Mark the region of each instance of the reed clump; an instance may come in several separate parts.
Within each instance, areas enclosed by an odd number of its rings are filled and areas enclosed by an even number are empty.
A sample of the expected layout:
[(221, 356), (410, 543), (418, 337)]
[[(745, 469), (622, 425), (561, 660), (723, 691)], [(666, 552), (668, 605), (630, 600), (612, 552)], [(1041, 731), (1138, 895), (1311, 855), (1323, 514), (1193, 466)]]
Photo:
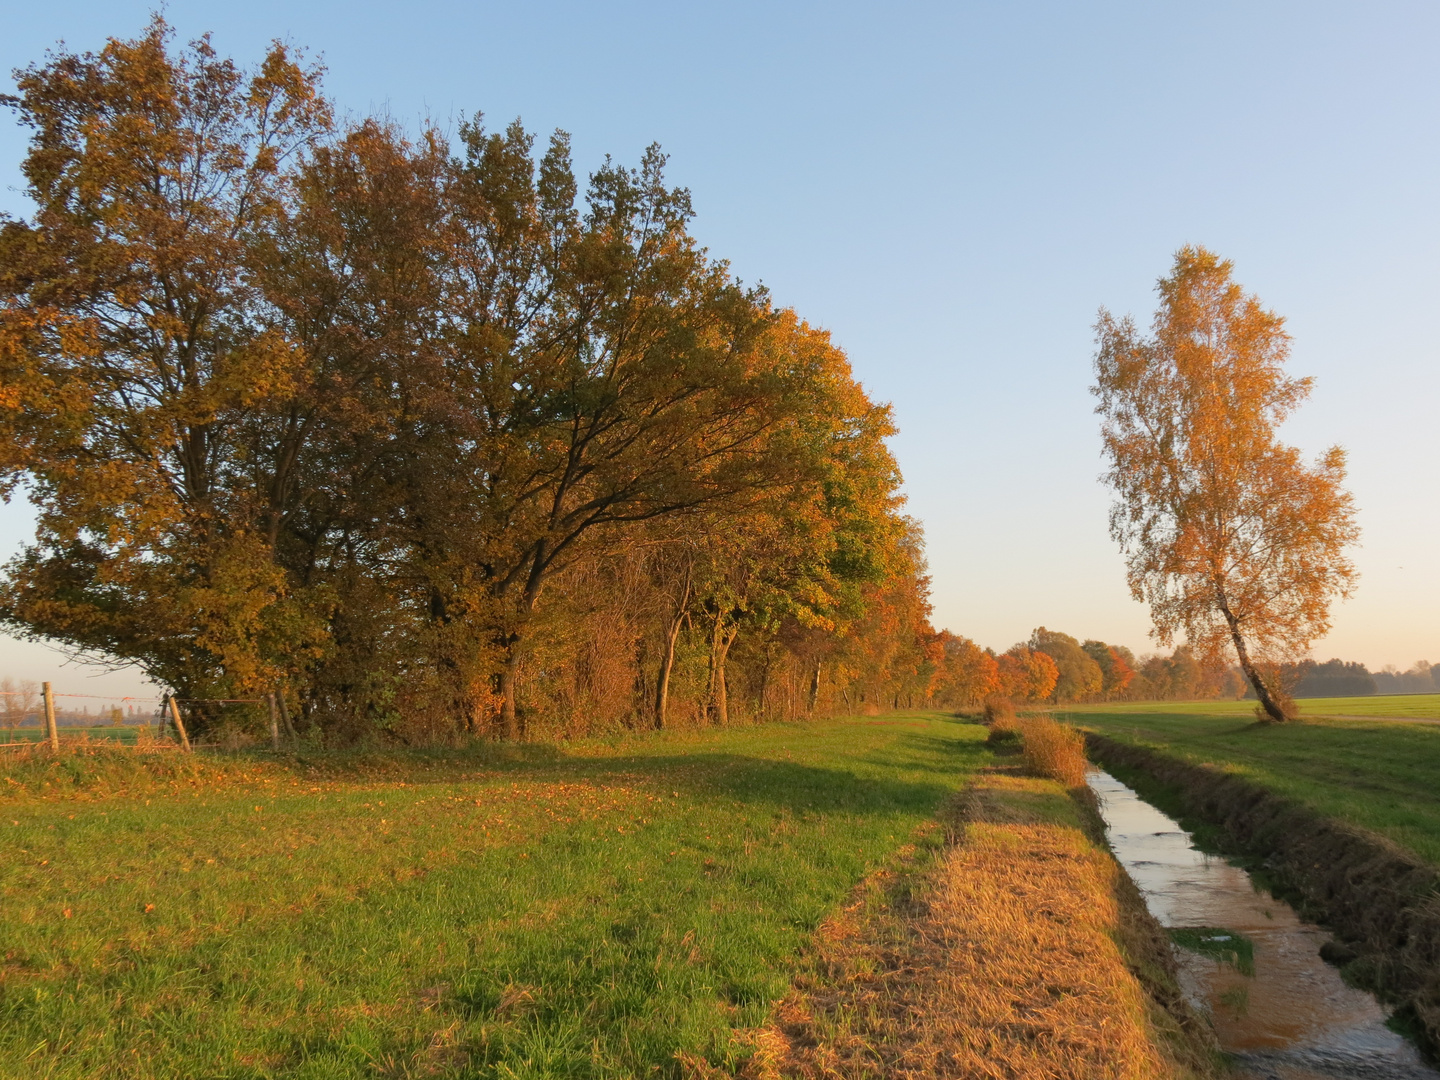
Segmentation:
[(1085, 784), (1087, 765), (1083, 735), (1070, 726), (1059, 723), (1046, 715), (1033, 715), (1018, 721), (1026, 764), (1036, 774), (1059, 781), (1069, 787), (1079, 787)]
[(1009, 721), (1013, 726), (1016, 719), (1016, 715), (1013, 703), (1008, 698), (991, 696), (985, 700), (983, 711), (983, 722), (987, 725), (993, 725), (999, 722)]
[(992, 746), (1017, 743), (1020, 738), (1020, 726), (1013, 704), (1008, 698), (992, 697), (985, 701), (982, 720), (990, 728), (986, 743)]

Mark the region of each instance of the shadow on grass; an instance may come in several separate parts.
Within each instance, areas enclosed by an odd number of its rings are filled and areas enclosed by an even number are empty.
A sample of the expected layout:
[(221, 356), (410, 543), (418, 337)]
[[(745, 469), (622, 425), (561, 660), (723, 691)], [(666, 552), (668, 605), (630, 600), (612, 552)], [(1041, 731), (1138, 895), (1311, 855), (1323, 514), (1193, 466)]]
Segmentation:
[[(679, 743), (667, 754), (662, 742), (648, 752), (616, 753), (614, 746), (570, 749), (554, 745), (477, 743), (455, 748), (323, 751), (276, 754), (235, 751), (141, 759), (122, 751), (93, 748), (90, 752), (1, 763), (11, 797), (85, 792), (89, 796), (150, 794), (172, 789), (178, 780), (190, 788), (211, 788), (218, 794), (268, 781), (394, 783), (416, 788), (474, 783), (481, 795), (485, 787), (509, 783), (645, 784), (702, 798), (767, 804), (792, 810), (819, 812), (936, 805), (988, 756), (982, 742), (914, 731), (897, 731), (891, 727), (881, 745), (798, 744), (793, 752), (770, 745), (771, 756)], [(821, 755), (834, 764), (818, 765), (795, 759)], [(774, 737), (784, 729), (751, 729)], [(947, 717), (933, 722), (970, 727)], [(727, 737), (746, 733), (746, 729), (722, 733)]]

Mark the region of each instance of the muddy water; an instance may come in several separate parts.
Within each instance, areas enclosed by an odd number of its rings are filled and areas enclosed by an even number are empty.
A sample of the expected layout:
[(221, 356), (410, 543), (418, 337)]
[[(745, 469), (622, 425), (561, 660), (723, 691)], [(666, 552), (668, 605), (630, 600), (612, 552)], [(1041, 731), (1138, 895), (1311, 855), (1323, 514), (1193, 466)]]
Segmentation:
[(1440, 1073), (1424, 1064), (1414, 1047), (1385, 1026), (1386, 1012), (1370, 994), (1346, 986), (1336, 970), (1318, 956), (1328, 934), (1300, 920), (1288, 905), (1258, 890), (1244, 871), (1196, 850), (1180, 826), (1107, 773), (1092, 770), (1088, 780), (1099, 801), (1113, 851), (1142, 892), (1152, 914), (1167, 928), (1213, 928), (1203, 936), (1222, 949), (1245, 939), (1253, 944), (1253, 974), (1244, 974), (1236, 964), (1177, 947), (1182, 985), (1193, 1006), (1211, 1015), (1219, 1041), (1249, 1075), (1278, 1080), (1357, 1078), (1380, 1080), (1440, 1080)]

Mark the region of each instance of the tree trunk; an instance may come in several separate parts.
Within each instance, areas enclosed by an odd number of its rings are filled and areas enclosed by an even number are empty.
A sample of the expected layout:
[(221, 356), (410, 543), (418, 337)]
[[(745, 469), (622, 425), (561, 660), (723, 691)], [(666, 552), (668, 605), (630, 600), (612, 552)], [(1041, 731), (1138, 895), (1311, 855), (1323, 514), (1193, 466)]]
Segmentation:
[(288, 738), (293, 742), (298, 741), (298, 731), (293, 722), (288, 709), (285, 692), (281, 689), (274, 692), (281, 722)]
[(668, 687), (673, 666), (676, 643), (689, 605), (693, 583), (693, 564), (687, 561), (681, 581), (682, 588), (671, 618), (665, 628), (666, 633), (659, 674), (657, 680), (655, 729), (660, 730), (664, 729), (668, 704)]
[(527, 733), (517, 708), (516, 687), (521, 643), (528, 626), (528, 620), (536, 605), (540, 592), (541, 579), (538, 574), (532, 574), (519, 603), (512, 628), (500, 637), (504, 659), (497, 683), (497, 688), (501, 701), (500, 729), (504, 738), (511, 741), (523, 739)]
[(676, 644), (683, 621), (683, 610), (672, 619), (667, 627), (657, 680), (655, 723), (656, 730), (664, 730), (668, 703), (668, 690), (674, 659)]
[(500, 726), (502, 737), (510, 741), (518, 740), (523, 734), (519, 723), (516, 706), (516, 678), (518, 663), (518, 635), (512, 635), (499, 676), (498, 689), (501, 700)]
[(1228, 605), (1222, 600), (1220, 607), (1230, 629), (1238, 660), (1242, 670), (1256, 692), (1257, 699), (1267, 716), (1274, 722), (1285, 722), (1292, 719), (1272, 693), (1250, 657), (1248, 648), (1238, 622), (1229, 609)]
[(808, 712), (813, 715), (817, 705), (820, 686), (821, 674), (821, 664), (818, 660), (814, 667), (809, 689)]
[(712, 635), (710, 666), (710, 708), (713, 724), (725, 727), (728, 723), (728, 698), (726, 680), (726, 657), (738, 631), (735, 627), (727, 631), (724, 626), (725, 616), (723, 612), (716, 615)]

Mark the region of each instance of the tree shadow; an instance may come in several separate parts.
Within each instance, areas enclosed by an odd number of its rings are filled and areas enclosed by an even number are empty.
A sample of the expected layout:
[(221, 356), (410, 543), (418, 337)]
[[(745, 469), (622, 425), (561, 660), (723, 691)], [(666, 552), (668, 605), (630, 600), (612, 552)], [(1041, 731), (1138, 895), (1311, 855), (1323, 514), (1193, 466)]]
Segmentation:
[(512, 781), (547, 783), (643, 784), (700, 798), (766, 805), (795, 812), (859, 812), (869, 808), (922, 808), (939, 804), (984, 760), (987, 752), (980, 740), (955, 740), (915, 730), (899, 733), (885, 747), (844, 755), (833, 764), (820, 765), (786, 758), (698, 748), (663, 754), (578, 754), (558, 745), (481, 745), (444, 751), (409, 750), (400, 755), (371, 753), (298, 755), (285, 761), (292, 769), (314, 776), (317, 769), (328, 778), (402, 782), (413, 787), (473, 782), (482, 786)]

